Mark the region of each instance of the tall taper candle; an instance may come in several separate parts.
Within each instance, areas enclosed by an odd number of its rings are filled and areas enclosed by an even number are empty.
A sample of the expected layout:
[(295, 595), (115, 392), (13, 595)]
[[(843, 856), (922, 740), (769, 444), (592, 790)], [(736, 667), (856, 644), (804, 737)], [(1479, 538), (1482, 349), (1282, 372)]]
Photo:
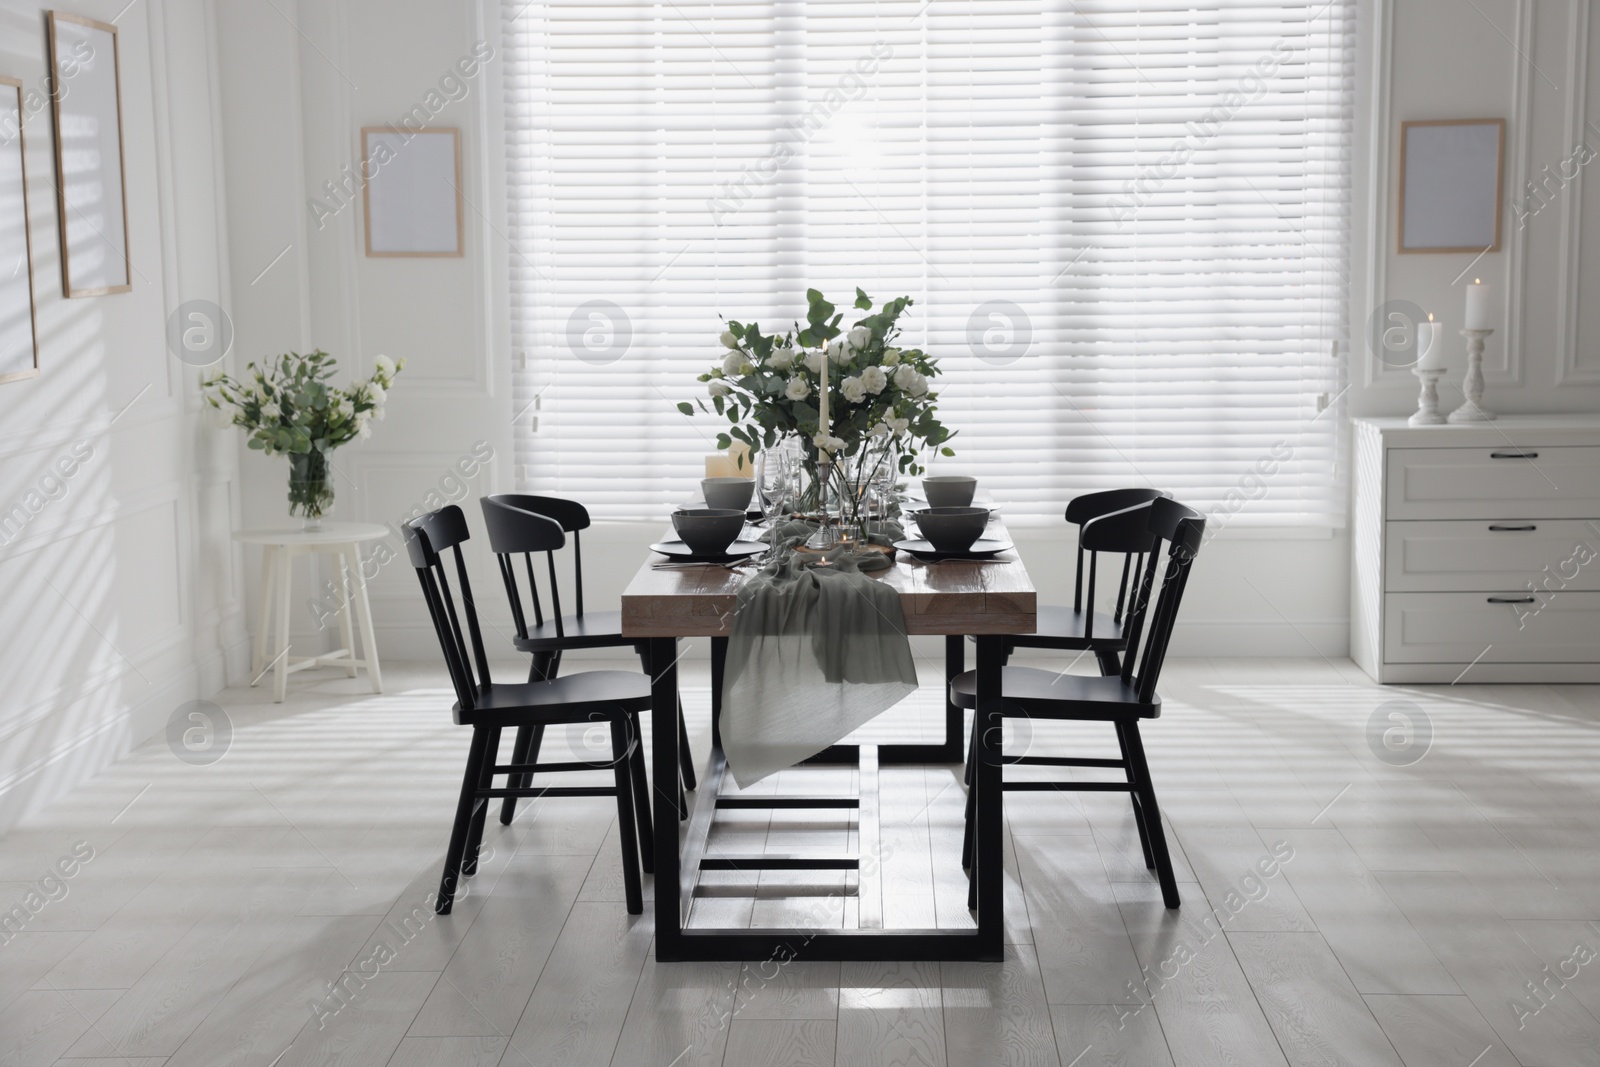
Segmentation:
[(821, 352), (820, 391), (818, 433), (827, 437), (829, 431), (830, 423), (829, 396), (829, 355), (825, 346)]
[(1490, 321), (1490, 289), (1482, 283), (1480, 279), (1475, 279), (1473, 283), (1466, 287), (1465, 324), (1464, 328), (1471, 330), (1492, 328)]

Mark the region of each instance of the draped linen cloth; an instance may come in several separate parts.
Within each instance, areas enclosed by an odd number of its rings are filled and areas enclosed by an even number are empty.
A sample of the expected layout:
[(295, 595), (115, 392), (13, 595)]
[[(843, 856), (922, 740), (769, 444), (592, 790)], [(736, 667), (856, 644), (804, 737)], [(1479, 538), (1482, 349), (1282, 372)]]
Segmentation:
[(730, 630), (720, 725), (722, 745), (733, 778), (742, 789), (814, 755), (852, 733), (917, 689), (917, 677), (897, 591), (861, 573), (860, 564), (879, 554), (832, 553), (824, 567), (791, 550), (795, 539), (779, 535), (782, 546), (773, 562), (742, 585)]

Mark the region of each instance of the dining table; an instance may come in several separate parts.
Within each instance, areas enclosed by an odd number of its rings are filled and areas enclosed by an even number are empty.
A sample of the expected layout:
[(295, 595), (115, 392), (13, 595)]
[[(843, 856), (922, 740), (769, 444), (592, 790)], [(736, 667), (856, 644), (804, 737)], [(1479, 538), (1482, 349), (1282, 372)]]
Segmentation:
[[(1005, 635), (1032, 632), (1036, 626), (1036, 592), (1014, 547), (988, 559), (926, 562), (899, 550), (891, 566), (870, 575), (898, 591), (907, 636), (940, 635), (946, 639), (943, 741), (832, 745), (805, 763), (855, 766), (860, 786), (853, 797), (764, 792), (721, 793), (728, 766), (720, 741), (721, 681), (741, 583), (758, 567), (714, 564), (681, 565), (655, 554), (643, 563), (621, 597), (621, 633), (645, 645), (650, 666), (655, 888), (655, 950), (658, 961), (871, 960), (1002, 960), (1003, 956), (1003, 796), (1001, 784), (1001, 681)], [(975, 922), (963, 928), (885, 928), (880, 873), (879, 767), (894, 764), (960, 764), (964, 758), (964, 712), (949, 701), (948, 681), (965, 670), (966, 638), (975, 639), (977, 714), (973, 762)], [(858, 923), (852, 928), (689, 926), (699, 876), (707, 871), (855, 871)], [(853, 854), (733, 854), (707, 846), (718, 810), (759, 809), (856, 809), (857, 849)], [(710, 755), (696, 790), (689, 797), (659, 785), (678, 780), (678, 666), (687, 639), (709, 638), (712, 670), (712, 731)], [(931, 861), (961, 867), (960, 853), (941, 854), (936, 848)], [(984, 536), (1011, 539), (997, 516)]]

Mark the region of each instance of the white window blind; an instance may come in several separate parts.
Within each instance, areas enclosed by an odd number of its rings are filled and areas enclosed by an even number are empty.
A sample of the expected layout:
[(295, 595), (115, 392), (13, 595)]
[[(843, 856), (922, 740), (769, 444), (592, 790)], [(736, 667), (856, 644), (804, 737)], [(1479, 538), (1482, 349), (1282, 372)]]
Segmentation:
[(959, 455), (935, 469), (978, 474), (1017, 522), (1054, 516), (1081, 491), (1150, 484), (1236, 524), (1340, 522), (1345, 497), (1336, 463), (1346, 314), (1354, 0), (1212, 0), (1206, 6), (1168, 0), (794, 0), (700, 3), (505, 1), (504, 9), (513, 331), (519, 484), (580, 499), (605, 518), (658, 517), (691, 492), (719, 427), (711, 417), (679, 415), (675, 402), (704, 394), (695, 377), (719, 358), (720, 314), (771, 329), (803, 317), (805, 288), (818, 287), (845, 308), (857, 284), (878, 300), (910, 294), (909, 340), (942, 358), (941, 410)]

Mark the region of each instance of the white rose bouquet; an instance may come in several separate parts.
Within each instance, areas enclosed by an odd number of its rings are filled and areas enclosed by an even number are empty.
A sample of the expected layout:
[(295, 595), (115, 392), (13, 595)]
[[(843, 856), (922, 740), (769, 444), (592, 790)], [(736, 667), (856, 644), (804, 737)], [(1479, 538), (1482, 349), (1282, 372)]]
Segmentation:
[[(854, 307), (865, 315), (847, 328), (841, 325), (844, 316), (815, 289), (807, 290), (807, 322), (781, 334), (763, 334), (758, 325), (729, 320), (719, 339), (723, 348), (716, 367), (697, 379), (706, 384), (710, 400), (678, 403), (679, 410), (691, 417), (697, 410), (729, 420), (730, 426), (718, 436), (718, 448), (727, 449), (735, 439), (749, 446), (751, 457), (792, 435), (802, 441), (815, 482), (820, 454), (831, 455), (842, 498), (848, 509), (872, 478), (885, 469), (904, 475), (920, 474), (919, 454), (926, 448), (936, 448), (945, 456), (955, 455), (947, 443), (954, 435), (937, 418), (937, 396), (929, 382), (940, 374), (938, 362), (919, 349), (895, 347), (900, 317), (914, 301), (903, 296), (886, 302), (874, 312), (874, 302), (858, 287)], [(827, 361), (828, 426), (820, 426), (823, 361)]]
[(372, 377), (341, 388), (329, 384), (338, 362), (320, 349), (308, 355), (289, 353), (267, 362), (264, 369), (250, 362), (243, 382), (220, 373), (202, 380), (202, 393), (209, 404), (220, 412), (225, 424), (242, 427), (249, 435), (247, 445), (268, 455), (288, 454), (291, 466), (289, 498), (291, 512), (314, 524), (332, 503), (334, 492), (328, 474), (327, 453), (354, 439), (370, 437), (372, 421), (383, 419), (388, 390), (405, 363), (377, 355)]

